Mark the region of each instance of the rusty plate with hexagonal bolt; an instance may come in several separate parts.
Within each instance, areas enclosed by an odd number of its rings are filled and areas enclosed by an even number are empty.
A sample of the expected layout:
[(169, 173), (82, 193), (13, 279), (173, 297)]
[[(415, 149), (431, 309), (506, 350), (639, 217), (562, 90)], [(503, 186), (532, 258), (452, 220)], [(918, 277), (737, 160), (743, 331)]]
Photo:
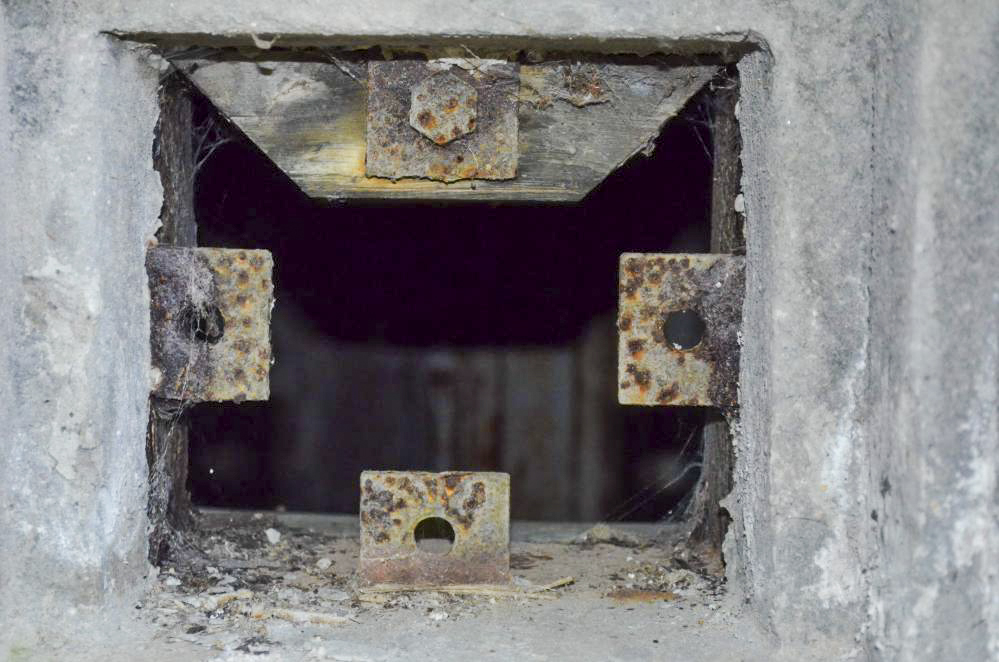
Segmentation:
[(737, 389), (739, 366), (739, 335), (744, 287), (744, 257), (715, 254), (622, 254), (620, 264), (618, 330), (619, 334), (619, 402), (623, 404), (689, 406), (714, 406), (729, 410), (737, 406)]
[(269, 398), (269, 370), (271, 361), (270, 320), (273, 301), (272, 258), (267, 250), (157, 247), (147, 251), (146, 264), (151, 300), (151, 351), (155, 379), (153, 394), (159, 397), (189, 402), (263, 400)]
[(369, 61), (365, 172), (369, 177), (400, 178), (425, 178), (449, 182), (466, 179), (508, 180), (516, 176), (518, 153), (517, 97), (519, 88), (518, 65), (505, 62), (470, 60), (462, 67), (447, 61)]
[(509, 475), (504, 473), (470, 472), (365, 471), (361, 474), (360, 517), (361, 539), (359, 571), (361, 580), (369, 584), (402, 584), (431, 586), (462, 584), (493, 584), (509, 582)]

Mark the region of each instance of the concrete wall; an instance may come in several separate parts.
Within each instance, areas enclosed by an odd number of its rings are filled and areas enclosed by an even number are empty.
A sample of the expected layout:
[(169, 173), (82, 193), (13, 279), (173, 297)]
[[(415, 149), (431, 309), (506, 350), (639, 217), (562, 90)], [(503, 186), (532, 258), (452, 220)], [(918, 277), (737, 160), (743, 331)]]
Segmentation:
[(865, 543), (868, 561), (868, 637), (883, 657), (906, 659), (999, 659), (999, 404), (999, 168), (999, 90), (994, 83), (999, 57), (999, 4), (930, 3), (920, 15), (902, 13), (885, 36), (879, 66), (874, 128), (876, 156), (871, 187), (875, 203), (870, 258), (870, 359), (867, 407), (865, 499), (870, 518)]
[(146, 468), (144, 445), (149, 381), (148, 298), (143, 262), (145, 246), (155, 229), (162, 198), (158, 175), (152, 169), (151, 141), (156, 118), (157, 70), (139, 59), (129, 45), (98, 33), (98, 17), (55, 2), (0, 3), (0, 339), (0, 624), (0, 641), (31, 643), (37, 623), (70, 617), (74, 604), (99, 604), (112, 595), (128, 600), (141, 586), (135, 581), (145, 574)]
[(0, 5), (0, 182), (3, 365), (0, 382), (5, 447), (0, 466), (0, 603), (8, 607), (27, 595), (55, 606), (127, 595), (124, 587), (141, 577), (147, 324), (141, 254), (158, 215), (158, 181), (150, 162), (157, 68), (98, 30), (183, 35), (183, 41), (210, 43), (220, 35), (251, 45), (249, 33), (280, 34), (285, 43), (367, 34), (375, 42), (397, 35), (436, 35), (515, 42), (523, 35), (605, 50), (698, 49), (754, 39), (762, 48), (743, 60), (744, 185), (749, 243), (737, 487), (729, 502), (736, 521), (728, 547), (733, 586), (751, 599), (763, 625), (789, 648), (810, 645), (845, 657), (971, 659), (999, 656), (997, 478), (997, 284), (997, 145), (995, 64), (999, 59), (999, 6), (989, 0), (970, 0), (955, 8), (942, 2), (804, 1), (595, 2), (587, 0), (446, 3), (429, 1), (203, 3), (199, 0), (111, 3), (90, 10), (73, 3), (7, 3)]

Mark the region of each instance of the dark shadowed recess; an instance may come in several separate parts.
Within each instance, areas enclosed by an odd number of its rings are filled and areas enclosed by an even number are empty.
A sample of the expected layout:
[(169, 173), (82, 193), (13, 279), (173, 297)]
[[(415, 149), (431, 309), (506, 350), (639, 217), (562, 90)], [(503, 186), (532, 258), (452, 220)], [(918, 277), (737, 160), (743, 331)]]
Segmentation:
[[(615, 400), (616, 366), (613, 320), (616, 308), (618, 255), (627, 251), (706, 252), (708, 248), (711, 170), (707, 93), (702, 93), (661, 133), (652, 156), (637, 155), (577, 205), (334, 203), (309, 199), (265, 157), (236, 132), (206, 160), (196, 177), (199, 245), (270, 249), (275, 259), (276, 306), (273, 333), (276, 363), (270, 402), (196, 405), (191, 412), (190, 487), (196, 504), (213, 506), (357, 512), (357, 477), (361, 469), (466, 469), (511, 471), (513, 516), (525, 519), (660, 519), (677, 510), (698, 476), (700, 410), (619, 406)], [(537, 452), (544, 472), (531, 471), (532, 449), (505, 449), (514, 417), (526, 416), (508, 397), (491, 416), (492, 447), (469, 456), (441, 451), (441, 420), (462, 420), (462, 399), (418, 405), (435, 383), (433, 368), (427, 387), (416, 376), (442, 357), (493, 356), (497, 365), (524, 353), (546, 365), (567, 365), (571, 379), (555, 382), (550, 420), (538, 423), (569, 431), (565, 445)], [(600, 449), (580, 446), (587, 412), (601, 411)], [(506, 393), (532, 389), (531, 376), (503, 370), (497, 379)], [(219, 121), (208, 101), (197, 100), (195, 125)], [(542, 478), (561, 472), (574, 476), (558, 497)], [(582, 373), (600, 375), (599, 400), (578, 385)], [(406, 432), (391, 442), (380, 437), (386, 426)], [(603, 474), (578, 474), (587, 461)], [(459, 460), (477, 466), (441, 466)], [(357, 374), (364, 374), (369, 383), (356, 385)]]

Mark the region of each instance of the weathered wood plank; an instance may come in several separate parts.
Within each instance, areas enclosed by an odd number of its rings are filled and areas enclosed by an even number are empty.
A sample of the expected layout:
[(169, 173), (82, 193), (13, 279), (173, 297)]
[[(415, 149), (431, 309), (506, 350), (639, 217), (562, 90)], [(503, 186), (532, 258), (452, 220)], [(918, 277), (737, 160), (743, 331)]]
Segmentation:
[[(737, 79), (733, 78), (715, 91), (713, 120), (713, 174), (711, 220), (711, 251), (719, 253), (744, 253), (745, 246), (742, 215), (736, 211), (735, 201), (739, 191), (741, 175), (741, 136), (735, 110), (739, 95)], [(735, 458), (730, 422), (739, 416), (736, 409), (726, 415), (716, 411), (709, 413), (703, 429), (703, 467), (692, 504), (692, 542), (703, 544), (720, 553), (730, 518), (721, 502), (732, 490)]]
[(366, 68), (331, 62), (275, 60), (264, 61), (200, 60), (176, 61), (206, 96), (309, 196), (332, 199), (355, 198), (569, 201), (578, 200), (633, 155), (650, 147), (663, 125), (716, 73), (717, 67), (709, 65), (670, 66), (654, 60), (642, 60), (627, 64), (555, 62), (521, 66), (519, 105), (519, 155), (516, 179), (505, 181), (466, 180), (449, 183), (416, 178), (395, 180), (365, 176), (367, 93)]
[[(603, 373), (605, 383), (583, 403), (573, 380), (578, 372), (579, 350), (569, 345), (523, 349), (499, 347), (430, 348), (341, 343), (311, 331), (288, 305), (276, 309), (275, 325), (276, 353), (283, 358), (275, 364), (273, 374), (275, 420), (279, 428), (269, 460), (281, 494), (298, 494), (298, 501), (288, 504), (291, 509), (350, 511), (357, 507), (356, 477), (363, 469), (494, 470), (510, 472), (515, 485), (512, 505), (521, 517), (572, 518), (589, 491), (616, 479), (615, 475), (579, 485), (575, 468), (580, 411), (616, 405), (607, 392), (616, 386), (612, 369)], [(607, 421), (590, 433), (592, 448), (583, 452), (602, 456), (584, 461), (596, 474), (605, 455), (615, 464), (623, 461), (616, 430)], [(613, 323), (608, 319), (605, 330), (591, 344), (602, 344), (603, 362), (614, 366)]]
[(569, 348), (538, 348), (534, 349), (515, 349), (504, 353), (504, 410), (506, 414), (500, 466), (510, 474), (514, 491), (511, 500), (511, 517), (550, 519), (564, 518), (572, 506), (574, 482), (574, 400), (575, 354)]
[[(188, 424), (182, 402), (151, 396), (150, 401), (150, 416), (146, 448), (149, 479), (147, 514), (149, 521), (149, 560), (156, 565), (165, 557), (176, 530), (183, 529), (192, 523), (190, 496), (187, 490), (188, 462)], [(194, 207), (194, 183), (195, 157), (192, 138), (192, 113), (191, 92), (182, 76), (174, 74), (165, 79), (160, 91), (160, 117), (157, 125), (154, 155), (154, 164), (160, 175), (164, 190), (164, 201), (160, 217), (161, 227), (157, 234), (159, 245), (195, 246), (197, 232)]]
[(625, 490), (621, 483), (627, 454), (622, 451), (622, 420), (618, 410), (616, 369), (617, 365), (617, 335), (616, 316), (612, 313), (595, 318), (588, 326), (576, 347), (577, 375), (576, 433), (579, 446), (576, 452), (574, 514), (581, 521), (598, 521), (605, 517), (614, 505), (613, 500)]

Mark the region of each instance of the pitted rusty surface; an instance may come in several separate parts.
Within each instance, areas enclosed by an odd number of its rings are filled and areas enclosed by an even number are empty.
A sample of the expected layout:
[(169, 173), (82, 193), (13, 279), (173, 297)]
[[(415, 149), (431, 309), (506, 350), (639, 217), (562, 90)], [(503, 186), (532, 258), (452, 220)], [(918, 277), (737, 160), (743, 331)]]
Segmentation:
[(395, 60), (369, 62), (365, 170), (367, 176), (393, 179), (424, 178), (449, 182), (467, 179), (503, 180), (516, 177), (518, 154), (517, 96), (519, 85), (517, 64), (470, 60), (468, 69), (433, 61)]
[[(739, 333), (744, 292), (744, 258), (740, 256), (701, 254), (623, 254), (620, 261), (618, 328), (619, 332), (619, 401), (623, 404), (691, 406), (714, 406), (727, 410), (736, 408), (739, 365)], [(664, 328), (665, 321), (670, 312), (693, 311), (702, 319), (705, 328), (700, 343), (689, 349), (682, 349), (668, 340)]]
[[(370, 584), (402, 584), (435, 585), (481, 583), (504, 583), (509, 581), (509, 474), (478, 472), (444, 472), (365, 471), (361, 475), (360, 523), (361, 541), (359, 572), (362, 580)], [(454, 542), (447, 554), (432, 554), (417, 547), (414, 533), (420, 522), (433, 517), (445, 519), (454, 530)]]
[(271, 362), (270, 321), (273, 292), (271, 254), (265, 250), (159, 247), (147, 251), (146, 265), (151, 297), (151, 348), (154, 373), (157, 380), (152, 393), (159, 397), (190, 402), (264, 400), (269, 398), (269, 370)]
[(600, 67), (592, 63), (546, 63), (537, 65), (528, 65), (521, 68), (521, 100), (528, 103), (541, 110), (549, 108), (557, 101), (564, 101), (580, 108), (591, 105), (610, 102), (609, 87)]
[(413, 88), (411, 96), (410, 115), (410, 125), (424, 136), (438, 145), (444, 145), (475, 130), (477, 118), (477, 92), (474, 88), (449, 72), (438, 72), (427, 77)]

